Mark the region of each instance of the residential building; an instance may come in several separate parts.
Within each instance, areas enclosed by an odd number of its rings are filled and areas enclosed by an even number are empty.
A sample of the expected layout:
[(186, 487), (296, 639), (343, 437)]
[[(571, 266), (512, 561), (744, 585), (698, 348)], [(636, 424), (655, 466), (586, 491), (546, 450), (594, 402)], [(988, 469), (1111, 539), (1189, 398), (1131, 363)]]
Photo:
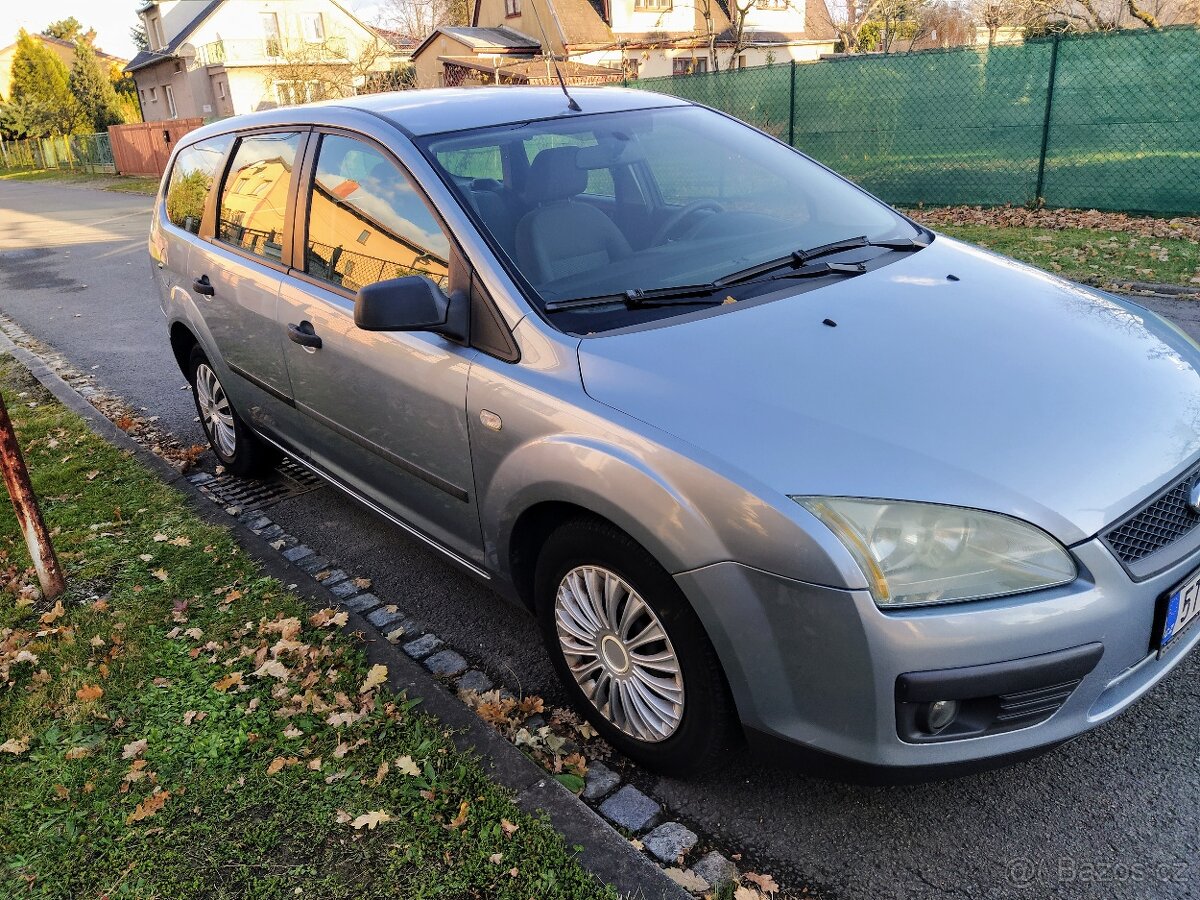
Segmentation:
[[(41, 34), (29, 35), (59, 57), (69, 70), (75, 58), (75, 46), (73, 42)], [(8, 99), (11, 95), (12, 66), (17, 47), (15, 42), (0, 50), (0, 100)], [(93, 47), (98, 61), (111, 77), (120, 74), (128, 60), (105, 53)]]
[(623, 71), (633, 79), (708, 71), (715, 66), (721, 69), (814, 60), (835, 49), (836, 37), (824, 0), (757, 0), (743, 18), (729, 0), (475, 0), (471, 31), (506, 27), (540, 43), (536, 55), (551, 54), (581, 64)]
[(139, 53), (126, 68), (135, 79), (145, 121), (195, 117), (211, 119), (336, 96), (350, 96), (372, 73), (389, 71), (399, 50), (335, 0), (151, 0), (139, 10), (149, 41), (149, 50)]

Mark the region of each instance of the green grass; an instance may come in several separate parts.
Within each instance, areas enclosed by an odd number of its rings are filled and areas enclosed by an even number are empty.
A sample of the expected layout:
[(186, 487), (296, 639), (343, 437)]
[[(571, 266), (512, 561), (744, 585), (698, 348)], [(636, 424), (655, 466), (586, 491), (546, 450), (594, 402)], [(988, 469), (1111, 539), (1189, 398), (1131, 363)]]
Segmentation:
[(18, 169), (0, 169), (0, 180), (44, 182), (51, 182), (91, 186), (110, 191), (143, 194), (153, 197), (157, 192), (159, 182), (157, 178), (149, 177), (97, 174), (69, 169), (42, 169), (38, 170)]
[(1168, 283), (1192, 286), (1200, 293), (1200, 284), (1191, 281), (1200, 276), (1200, 244), (1188, 240), (1161, 238), (1103, 230), (938, 225), (937, 229), (949, 235), (1073, 279), (1098, 284), (1108, 284), (1134, 281)]
[[(28, 560), (8, 504), (0, 511), (0, 711), (0, 775), (0, 896), (7, 898), (490, 898), (613, 898), (613, 891), (597, 887), (548, 823), (517, 811), (507, 792), (487, 779), (474, 758), (457, 752), (438, 722), (385, 688), (361, 690), (368, 669), (354, 640), (310, 620), (310, 611), (242, 553), (227, 530), (207, 525), (132, 457), (101, 441), (8, 357), (0, 357), (0, 381), (70, 584), (61, 615), (32, 592)], [(382, 809), (391, 817), (374, 828), (352, 826), (357, 816)], [(218, 690), (230, 673), (241, 673), (241, 687)], [(417, 775), (402, 772), (404, 756), (416, 763)], [(354, 722), (333, 724), (329, 717), (342, 713)], [(162, 800), (151, 816), (133, 817)]]

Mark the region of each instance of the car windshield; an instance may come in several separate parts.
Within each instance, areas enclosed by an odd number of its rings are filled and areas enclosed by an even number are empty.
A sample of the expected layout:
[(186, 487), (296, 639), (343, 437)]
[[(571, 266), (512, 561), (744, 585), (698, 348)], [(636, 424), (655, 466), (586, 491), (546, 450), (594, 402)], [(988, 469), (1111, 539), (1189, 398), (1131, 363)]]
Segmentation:
[[(918, 239), (919, 230), (886, 206), (793, 150), (728, 117), (697, 107), (669, 107), (526, 122), (427, 138), (422, 148), (509, 261), (537, 305), (552, 311), (578, 299), (615, 295), (618, 307), (625, 291), (665, 293), (676, 287), (704, 285), (802, 250), (858, 238), (876, 241)], [(646, 310), (623, 309), (621, 320), (602, 323), (611, 328)], [(876, 255), (860, 249), (844, 257), (855, 260)], [(675, 313), (697, 308), (680, 303)], [(712, 302), (698, 296), (692, 303)]]

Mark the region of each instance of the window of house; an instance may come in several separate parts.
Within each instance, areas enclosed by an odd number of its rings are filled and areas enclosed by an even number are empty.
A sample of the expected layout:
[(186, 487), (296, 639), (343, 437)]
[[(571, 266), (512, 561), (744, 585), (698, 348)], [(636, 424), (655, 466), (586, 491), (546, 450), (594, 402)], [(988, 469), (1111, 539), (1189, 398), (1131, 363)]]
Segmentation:
[(757, 9), (764, 10), (781, 10), (786, 9), (791, 5), (789, 0), (756, 0), (755, 5)]
[(139, 89), (139, 93), (142, 100), (144, 102), (146, 101), (147, 97), (145, 89)]
[(322, 99), (322, 91), (320, 82), (296, 80), (297, 81), (280, 81), (275, 83), (275, 88), (278, 101), (281, 106), (289, 106), (298, 105)]
[(302, 137), (299, 133), (256, 134), (240, 141), (222, 190), (217, 235), (221, 241), (258, 256), (276, 261), (281, 260), (287, 199), (296, 153)]
[(169, 117), (173, 119), (177, 117), (177, 111), (174, 98), (172, 86), (168, 85), (164, 87), (165, 99), (168, 107)]
[(309, 202), (305, 268), (310, 275), (354, 292), (364, 285), (415, 274), (427, 276), (444, 288), (448, 281), (450, 240), (408, 177), (376, 148), (355, 139), (333, 135), (323, 136)]
[(224, 135), (197, 143), (180, 151), (173, 166), (166, 194), (166, 211), (168, 219), (171, 223), (194, 234), (198, 234), (207, 197), (222, 160), (233, 139), (231, 135)]
[(319, 43), (325, 41), (325, 30), (322, 15), (319, 13), (306, 13), (301, 15), (301, 21), (304, 39), (310, 43)]
[(707, 72), (707, 59), (703, 58), (681, 57), (675, 57), (672, 61), (672, 74), (675, 76), (698, 74)]
[(521, 14), (521, 0), (505, 0), (505, 8), (506, 16), (516, 16)]
[(151, 102), (157, 102), (158, 99), (157, 94), (157, 87), (150, 87), (150, 98)]
[(673, 0), (634, 0), (634, 11), (656, 11), (671, 10), (673, 6)]
[(746, 68), (747, 62), (746, 54), (742, 54), (737, 57), (737, 68), (741, 69)]
[(160, 17), (156, 16), (150, 19), (150, 28), (148, 34), (148, 38), (152, 44), (152, 49), (158, 50), (164, 47), (166, 43), (164, 39), (163, 31)]
[(226, 88), (224, 82), (219, 80), (215, 82), (216, 86), (217, 94), (220, 99), (226, 99)]
[(622, 64), (624, 69), (625, 75), (628, 80), (637, 80), (639, 76), (639, 67), (640, 61), (637, 59), (624, 59)]
[(279, 56), (281, 51), (279, 21), (276, 12), (260, 13), (260, 20), (264, 38), (264, 49), (267, 56), (272, 57)]

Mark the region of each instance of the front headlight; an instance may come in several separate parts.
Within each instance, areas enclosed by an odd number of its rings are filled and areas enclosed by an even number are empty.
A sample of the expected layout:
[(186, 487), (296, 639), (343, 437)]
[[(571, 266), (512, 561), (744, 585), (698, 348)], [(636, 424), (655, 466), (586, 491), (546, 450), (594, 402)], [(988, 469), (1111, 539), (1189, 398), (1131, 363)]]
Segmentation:
[(792, 496), (830, 528), (856, 559), (867, 578), (876, 604), (885, 608), (943, 603), (1014, 594), (1069, 583), (1078, 576), (1072, 557), (1061, 544), (1036, 527), (1006, 516), (965, 508), (923, 503), (863, 499)]

